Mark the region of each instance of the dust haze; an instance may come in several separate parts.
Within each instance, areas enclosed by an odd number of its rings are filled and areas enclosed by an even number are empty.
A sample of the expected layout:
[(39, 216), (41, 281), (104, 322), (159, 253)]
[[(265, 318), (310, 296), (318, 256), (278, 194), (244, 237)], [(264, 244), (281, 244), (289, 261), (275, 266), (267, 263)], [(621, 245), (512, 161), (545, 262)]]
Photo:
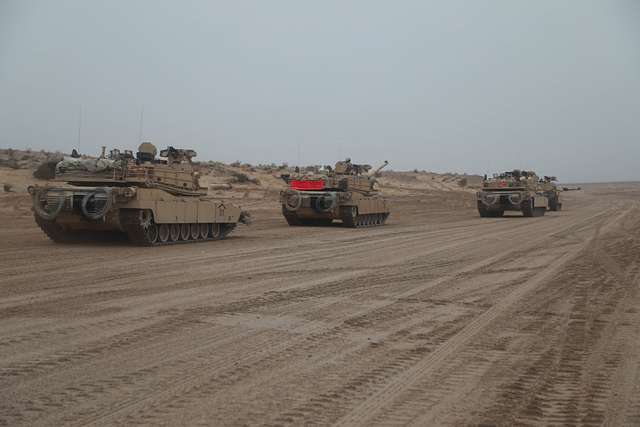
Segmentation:
[(290, 1), (197, 2), (141, 1), (134, 2), (28, 1), (3, 0), (0, 11), (0, 146), (69, 151), (77, 145), (79, 116), (82, 109), (80, 150), (94, 154), (101, 145), (135, 148), (139, 139), (141, 110), (144, 114), (142, 137), (159, 145), (193, 146), (203, 159), (257, 163), (323, 164), (348, 156), (371, 164), (387, 158), (395, 169), (420, 169), (484, 174), (516, 167), (556, 174), (565, 182), (637, 180), (640, 149), (640, 61), (639, 4), (634, 1), (495, 1), (487, 3), (407, 1), (397, 4), (364, 1), (315, 3)]

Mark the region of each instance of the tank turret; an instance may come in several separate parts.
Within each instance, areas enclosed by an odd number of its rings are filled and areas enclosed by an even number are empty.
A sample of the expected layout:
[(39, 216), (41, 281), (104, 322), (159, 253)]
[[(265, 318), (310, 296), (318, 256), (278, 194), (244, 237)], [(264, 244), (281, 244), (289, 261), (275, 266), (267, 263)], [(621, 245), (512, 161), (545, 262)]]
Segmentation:
[(207, 195), (199, 186), (199, 176), (193, 167), (192, 158), (196, 156), (196, 152), (192, 150), (169, 147), (160, 152), (160, 158), (156, 158), (157, 150), (153, 144), (146, 142), (141, 144), (135, 154), (129, 150), (112, 149), (107, 157), (101, 156), (97, 158), (72, 159), (66, 158), (57, 165), (55, 180), (79, 186), (85, 186), (100, 185), (106, 183), (116, 186), (128, 185), (137, 187), (152, 188), (159, 188), (176, 195), (192, 196)]

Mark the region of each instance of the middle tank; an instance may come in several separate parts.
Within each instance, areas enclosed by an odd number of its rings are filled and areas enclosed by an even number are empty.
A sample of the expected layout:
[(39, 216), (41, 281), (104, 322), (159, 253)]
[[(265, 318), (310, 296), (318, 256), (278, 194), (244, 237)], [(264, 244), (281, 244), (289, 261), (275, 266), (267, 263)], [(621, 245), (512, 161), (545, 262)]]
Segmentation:
[(292, 226), (312, 226), (331, 225), (335, 220), (341, 221), (344, 226), (353, 228), (383, 225), (390, 214), (390, 204), (382, 195), (377, 185), (377, 178), (380, 172), (389, 162), (385, 161), (380, 167), (374, 169), (369, 165), (352, 163), (350, 158), (336, 163), (334, 168), (326, 167), (323, 172), (302, 174), (298, 172), (292, 175), (286, 174), (281, 176), (289, 187), (281, 192), (280, 199), (283, 214), (288, 224)]

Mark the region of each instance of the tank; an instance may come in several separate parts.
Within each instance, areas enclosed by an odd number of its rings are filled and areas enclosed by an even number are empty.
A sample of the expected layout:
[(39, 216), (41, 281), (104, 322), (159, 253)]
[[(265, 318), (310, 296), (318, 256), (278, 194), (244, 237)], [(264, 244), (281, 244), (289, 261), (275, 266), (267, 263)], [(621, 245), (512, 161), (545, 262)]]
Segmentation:
[(477, 207), (481, 217), (502, 217), (506, 211), (519, 211), (526, 217), (532, 217), (543, 216), (549, 206), (549, 202), (535, 172), (529, 171), (514, 170), (495, 175), (491, 178), (484, 177), (482, 190), (477, 193)]
[(540, 185), (542, 188), (544, 194), (548, 200), (548, 209), (551, 211), (560, 211), (562, 208), (562, 203), (560, 197), (561, 190), (557, 185), (557, 178), (554, 176), (544, 176), (544, 178), (540, 180)]
[(250, 216), (237, 207), (222, 201), (214, 201), (199, 184), (199, 175), (194, 169), (192, 160), (196, 155), (196, 151), (169, 147), (161, 152), (158, 160), (156, 147), (150, 143), (142, 143), (137, 152), (113, 150), (106, 156), (104, 146), (99, 159), (82, 158), (75, 153), (56, 164), (54, 181), (46, 185), (28, 187), (32, 196), (35, 221), (48, 237), (59, 243), (89, 240), (119, 234), (127, 237), (131, 242), (141, 245), (159, 245), (224, 239), (235, 229), (238, 223), (250, 223)]
[(370, 165), (352, 164), (350, 158), (336, 163), (334, 168), (326, 167), (321, 171), (309, 174), (282, 175), (289, 188), (281, 192), (280, 198), (283, 215), (289, 225), (294, 226), (323, 225), (329, 225), (336, 221), (340, 221), (344, 226), (353, 228), (384, 225), (390, 213), (390, 204), (382, 195), (377, 184), (377, 178), (380, 172), (389, 162), (385, 161), (379, 168), (372, 169)]

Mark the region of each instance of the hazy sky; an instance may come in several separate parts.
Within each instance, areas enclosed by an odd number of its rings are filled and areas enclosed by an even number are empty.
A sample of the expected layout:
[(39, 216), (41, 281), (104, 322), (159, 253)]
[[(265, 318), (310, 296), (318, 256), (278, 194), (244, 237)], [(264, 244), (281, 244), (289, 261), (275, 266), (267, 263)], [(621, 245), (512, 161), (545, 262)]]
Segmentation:
[(337, 0), (174, 1), (0, 0), (0, 147), (70, 150), (77, 145), (78, 117), (82, 105), (81, 152), (98, 153), (101, 145), (135, 149), (138, 143), (140, 112), (144, 105), (143, 137), (161, 147), (168, 144), (197, 149), (200, 160), (297, 163), (299, 145), (301, 163), (330, 163), (349, 155), (354, 161), (376, 163), (387, 158), (395, 169), (420, 169), (482, 173), (518, 167), (560, 176), (563, 181), (640, 180), (640, 0), (577, 0), (359, 1)]

